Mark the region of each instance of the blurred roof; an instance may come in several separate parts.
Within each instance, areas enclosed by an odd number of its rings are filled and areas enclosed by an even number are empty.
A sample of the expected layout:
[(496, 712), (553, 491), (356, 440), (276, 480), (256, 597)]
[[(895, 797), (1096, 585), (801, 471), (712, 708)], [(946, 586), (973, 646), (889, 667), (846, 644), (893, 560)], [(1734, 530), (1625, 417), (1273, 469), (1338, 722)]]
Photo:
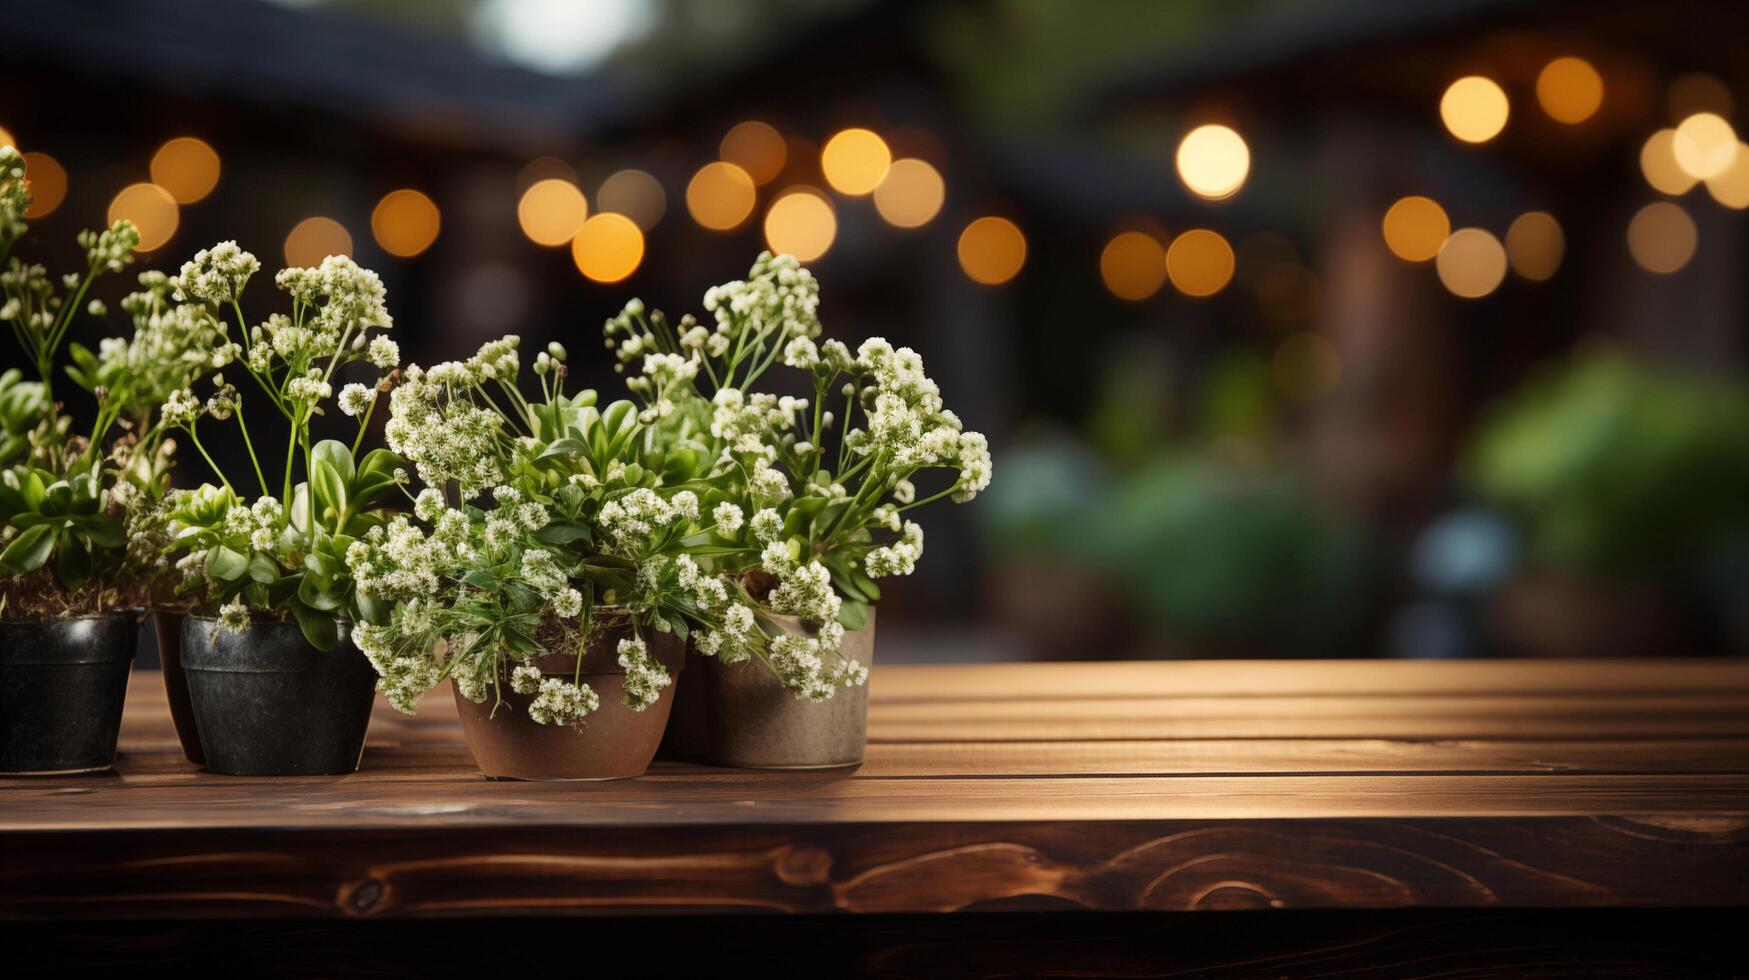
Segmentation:
[(555, 136), (574, 139), (635, 111), (628, 91), (611, 77), (595, 75), (565, 77), (543, 74), (485, 58), (463, 41), (401, 30), (330, 11), (235, 0), (86, 0), (46, 3), (39, 0), (0, 0), (0, 36), (6, 37), (7, 59), (14, 63), (47, 63), (60, 70), (98, 77), (149, 78), (154, 86), (186, 93), (387, 119), (456, 145), (519, 144), (550, 146)]

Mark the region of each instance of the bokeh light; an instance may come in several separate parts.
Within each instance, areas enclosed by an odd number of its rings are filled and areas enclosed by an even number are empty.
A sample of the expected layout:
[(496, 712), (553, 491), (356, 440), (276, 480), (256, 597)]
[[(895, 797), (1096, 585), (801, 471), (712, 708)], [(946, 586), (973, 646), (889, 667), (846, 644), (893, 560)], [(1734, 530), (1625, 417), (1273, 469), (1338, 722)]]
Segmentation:
[(1492, 139), (1504, 129), (1509, 115), (1509, 102), (1503, 89), (1494, 80), (1481, 76), (1467, 76), (1452, 83), (1446, 90), (1440, 102), (1440, 113), (1445, 126), (1452, 135), (1465, 142), (1481, 143)]
[(1716, 76), (1702, 72), (1694, 72), (1675, 78), (1667, 88), (1665, 103), (1669, 121), (1673, 124), (1698, 113), (1710, 112), (1725, 118), (1731, 117), (1734, 110), (1734, 99), (1728, 86)]
[(1567, 56), (1554, 59), (1544, 66), (1536, 80), (1537, 98), (1545, 113), (1557, 121), (1568, 124), (1577, 124), (1593, 116), (1601, 106), (1604, 95), (1604, 85), (1602, 77), (1590, 63), (1579, 57)]
[(984, 216), (970, 222), (958, 239), (957, 252), (961, 268), (972, 281), (987, 285), (998, 285), (1009, 281), (1017, 275), (1025, 263), (1027, 248), (1026, 240), (1020, 229), (1010, 220), (995, 216)]
[(1221, 291), (1232, 278), (1235, 266), (1234, 252), (1223, 236), (1209, 229), (1192, 229), (1176, 237), (1167, 249), (1165, 262), (1168, 275), (1175, 288), (1185, 295), (1197, 298), (1211, 296)]
[(1429, 197), (1411, 195), (1401, 198), (1387, 210), (1382, 223), (1383, 235), (1388, 248), (1398, 257), (1408, 262), (1425, 262), (1434, 259), (1450, 233), (1449, 219), (1443, 208)]
[(300, 221), (288, 234), (284, 244), (284, 255), (288, 267), (317, 267), (328, 256), (334, 255), (352, 257), (353, 243), (350, 233), (336, 220), (323, 216), (313, 216)]
[(583, 194), (573, 182), (562, 177), (548, 177), (536, 181), (525, 190), (519, 201), (517, 209), (518, 221), (525, 236), (537, 244), (549, 247), (565, 246), (575, 236), (587, 217), (587, 204)]
[(666, 212), (666, 195), (660, 183), (653, 175), (639, 169), (623, 169), (609, 176), (602, 184), (597, 193), (596, 201), (598, 210), (622, 214), (632, 219), (645, 232), (657, 225)]
[(577, 171), (570, 163), (552, 156), (542, 156), (532, 160), (522, 167), (518, 174), (515, 185), (519, 191), (524, 191), (537, 182), (548, 179), (558, 179), (577, 184)]
[(1701, 180), (1717, 176), (1729, 169), (1737, 154), (1739, 143), (1737, 136), (1729, 122), (1717, 114), (1705, 112), (1686, 117), (1676, 128), (1672, 144), (1673, 153), (1678, 166), (1691, 177)]
[(843, 194), (857, 196), (873, 193), (885, 177), (892, 161), (890, 149), (881, 137), (868, 129), (850, 128), (839, 132), (828, 140), (821, 152), (821, 166), (826, 180), (832, 188)]
[(837, 229), (835, 211), (823, 193), (813, 188), (801, 187), (785, 191), (771, 203), (764, 220), (764, 234), (768, 246), (774, 253), (791, 255), (803, 262), (809, 262), (824, 254), (834, 242)]
[(1693, 220), (1683, 208), (1672, 202), (1659, 201), (1645, 206), (1631, 219), (1627, 233), (1628, 248), (1635, 262), (1648, 271), (1659, 274), (1675, 273), (1689, 263), (1697, 249), (1698, 233)]
[(630, 217), (614, 212), (602, 212), (587, 218), (572, 241), (572, 258), (581, 274), (594, 281), (604, 283), (618, 282), (630, 276), (640, 265), (645, 249), (642, 231)]
[(1662, 129), (1652, 134), (1643, 145), (1640, 154), (1640, 164), (1642, 172), (1649, 185), (1660, 192), (1674, 196), (1684, 194), (1694, 186), (1697, 180), (1683, 169), (1677, 162), (1674, 151), (1675, 129)]
[(167, 141), (157, 150), (151, 160), (149, 168), (152, 181), (165, 189), (178, 204), (186, 205), (195, 203), (207, 197), (217, 185), (221, 171), (221, 162), (218, 154), (207, 142), (194, 137), (178, 137)]
[(1436, 268), (1440, 280), (1452, 294), (1465, 298), (1481, 298), (1494, 292), (1504, 279), (1508, 264), (1505, 249), (1494, 235), (1480, 228), (1465, 228), (1454, 232), (1442, 246), (1436, 259)]
[(785, 139), (777, 129), (769, 124), (758, 120), (748, 120), (730, 129), (719, 144), (720, 159), (741, 167), (757, 185), (765, 185), (781, 174), (787, 162), (788, 153)]
[(1552, 277), (1558, 269), (1564, 256), (1565, 243), (1563, 230), (1557, 220), (1547, 212), (1528, 212), (1518, 217), (1509, 227), (1505, 237), (1505, 249), (1510, 266), (1519, 276), (1532, 281), (1544, 281)]
[(1308, 331), (1300, 331), (1287, 336), (1278, 347), (1272, 362), (1273, 373), (1279, 387), (1291, 397), (1305, 399), (1325, 393), (1335, 386), (1341, 375), (1341, 360), (1334, 343), (1322, 334)]
[(1720, 205), (1739, 210), (1749, 206), (1749, 145), (1741, 145), (1732, 163), (1727, 170), (1707, 180), (1706, 185), (1709, 193)]
[(1140, 231), (1126, 231), (1113, 236), (1103, 250), (1100, 259), (1100, 274), (1108, 290), (1118, 298), (1134, 301), (1146, 299), (1159, 291), (1166, 278), (1166, 250), (1154, 236)]
[(10, 145), (16, 147), (16, 140), (12, 133), (3, 126), (0, 126), (0, 146), (6, 146)]
[(68, 188), (68, 175), (59, 162), (46, 153), (32, 151), (23, 153), (25, 168), (25, 179), (33, 198), (31, 203), (24, 213), (24, 218), (33, 220), (45, 217), (53, 213), (65, 199)]
[(385, 195), (374, 208), (371, 217), (372, 234), (379, 246), (389, 254), (400, 257), (417, 256), (430, 247), (438, 236), (441, 226), (440, 210), (430, 197), (415, 189), (397, 189)]
[(746, 170), (733, 163), (718, 161), (706, 164), (696, 172), (686, 188), (687, 207), (694, 220), (704, 228), (717, 231), (729, 231), (741, 225), (752, 214), (756, 201), (755, 183)]
[(166, 190), (152, 183), (136, 183), (126, 187), (113, 198), (108, 210), (108, 222), (113, 223), (124, 219), (132, 222), (139, 231), (140, 240), (134, 251), (151, 252), (167, 243), (178, 228), (180, 217), (178, 205)]
[(1227, 126), (1211, 124), (1197, 127), (1187, 134), (1180, 143), (1176, 155), (1176, 168), (1181, 180), (1190, 191), (1206, 199), (1217, 200), (1229, 197), (1238, 192), (1247, 178), (1250, 165), (1250, 154), (1247, 144), (1236, 131)]
[(884, 178), (874, 192), (874, 203), (877, 211), (888, 223), (901, 228), (916, 228), (928, 223), (939, 213), (945, 201), (945, 183), (935, 167), (922, 159), (904, 158), (893, 162)]

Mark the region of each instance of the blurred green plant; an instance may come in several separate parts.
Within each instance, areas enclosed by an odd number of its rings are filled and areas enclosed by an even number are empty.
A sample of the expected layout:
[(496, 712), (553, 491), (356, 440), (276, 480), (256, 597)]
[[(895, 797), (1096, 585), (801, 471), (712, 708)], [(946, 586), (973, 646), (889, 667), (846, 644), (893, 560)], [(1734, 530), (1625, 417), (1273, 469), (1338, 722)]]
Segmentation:
[(1524, 530), (1527, 557), (1533, 562), (1573, 574), (1611, 578), (1645, 577), (1677, 572), (1749, 529), (1749, 388), (1740, 377), (1708, 377), (1649, 366), (1612, 352), (1586, 354), (1527, 384), (1501, 404), (1480, 428), (1468, 462), (1469, 475), (1483, 497), (1511, 514)]

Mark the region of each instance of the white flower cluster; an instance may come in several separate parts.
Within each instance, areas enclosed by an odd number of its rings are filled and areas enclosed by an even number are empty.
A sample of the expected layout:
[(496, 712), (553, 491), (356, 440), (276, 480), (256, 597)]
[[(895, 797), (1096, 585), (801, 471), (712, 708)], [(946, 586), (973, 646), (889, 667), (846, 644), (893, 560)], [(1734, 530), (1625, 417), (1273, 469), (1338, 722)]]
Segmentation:
[(599, 697), (588, 684), (577, 684), (563, 678), (545, 677), (539, 681), (538, 693), (528, 706), (529, 717), (538, 723), (552, 725), (571, 724), (580, 721), (599, 707)]
[(169, 280), (175, 300), (182, 301), (197, 299), (221, 308), (237, 302), (250, 278), (261, 268), (255, 255), (241, 249), (235, 241), (225, 241), (200, 251), (181, 267), (180, 273)]
[(423, 483), (438, 488), (453, 480), (460, 485), (464, 499), (470, 499), (505, 481), (504, 462), (501, 455), (502, 419), (497, 412), (476, 405), (464, 397), (452, 397), (439, 379), (436, 367), (429, 376), (416, 365), (409, 366), (390, 398), (391, 415), (384, 432), (390, 448), (413, 463)]
[(858, 454), (882, 453), (901, 469), (941, 466), (960, 470), (953, 498), (960, 503), (971, 500), (989, 484), (993, 469), (986, 439), (981, 433), (963, 431), (959, 417), (944, 408), (937, 384), (925, 375), (921, 358), (912, 348), (894, 348), (882, 338), (870, 338), (859, 347), (855, 366), (875, 380), (867, 432), (852, 432), (845, 438)]
[(276, 277), (276, 284), (291, 294), (297, 304), (319, 309), (311, 327), (319, 334), (331, 336), (335, 341), (327, 350), (337, 349), (339, 338), (350, 333), (360, 333), (371, 328), (389, 329), (394, 324), (386, 306), (386, 289), (377, 273), (359, 266), (346, 256), (327, 256), (318, 268), (293, 268), (282, 270)]
[(661, 691), (673, 681), (665, 668), (649, 656), (647, 644), (640, 638), (634, 637), (620, 640), (617, 647), (619, 665), (625, 671), (624, 678), (625, 704), (633, 710), (641, 712), (658, 700)]
[(367, 412), (376, 400), (377, 389), (357, 383), (349, 383), (343, 387), (337, 400), (338, 406), (342, 413), (350, 417), (357, 417)]
[[(422, 650), (402, 651), (397, 649), (395, 641), (409, 634), (418, 634), (411, 626), (398, 623), (392, 626), (380, 627), (360, 622), (352, 628), (351, 639), (379, 674), (377, 689), (397, 710), (410, 714), (414, 713), (419, 698), (442, 679), (442, 666)], [(402, 615), (421, 616), (422, 606), (415, 600)]]
[(912, 574), (923, 551), (923, 531), (920, 525), (905, 520), (900, 540), (890, 545), (873, 549), (867, 554), (865, 562), (867, 575), (877, 578), (897, 575), (903, 576)]
[(349, 545), (345, 559), (358, 589), (380, 600), (388, 601), (435, 598), (442, 587), (442, 577), (458, 565), (457, 542), (440, 534), (428, 535), (402, 515), (397, 515), (386, 524), (372, 527), (363, 538)]
[(728, 443), (728, 450), (735, 453), (775, 454), (770, 444), (776, 441), (776, 434), (795, 429), (797, 414), (808, 406), (807, 399), (761, 393), (744, 394), (739, 388), (721, 388), (713, 397), (710, 433)]
[(639, 487), (604, 504), (598, 515), (600, 526), (615, 545), (618, 553), (634, 557), (642, 555), (656, 535), (674, 525), (689, 523), (697, 519), (699, 513), (697, 496), (689, 491), (680, 491), (667, 500), (649, 488)]
[(730, 282), (710, 288), (705, 294), (703, 305), (715, 317), (718, 333), (731, 338), (748, 329), (776, 334), (780, 343), (794, 337), (816, 337), (822, 331), (817, 313), (819, 301), (818, 284), (812, 275), (793, 255), (774, 255), (763, 251), (752, 266), (747, 280)]

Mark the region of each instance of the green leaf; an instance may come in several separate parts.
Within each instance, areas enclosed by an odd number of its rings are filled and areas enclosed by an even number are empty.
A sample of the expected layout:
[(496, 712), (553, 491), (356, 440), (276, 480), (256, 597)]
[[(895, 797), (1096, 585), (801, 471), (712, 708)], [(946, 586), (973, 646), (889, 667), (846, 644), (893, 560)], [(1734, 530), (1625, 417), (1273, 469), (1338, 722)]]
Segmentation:
[(59, 536), (55, 567), (55, 576), (58, 583), (66, 590), (75, 590), (89, 578), (92, 570), (92, 563), (90, 554), (84, 543), (72, 531), (65, 531)]
[(562, 545), (581, 540), (588, 540), (591, 536), (591, 530), (586, 526), (576, 522), (562, 521), (549, 524), (534, 532), (533, 537), (542, 543), (554, 545)]
[(250, 555), (248, 566), (249, 576), (256, 582), (266, 585), (270, 585), (279, 579), (280, 575), (278, 567), (269, 557), (264, 554), (257, 552)]
[(33, 570), (43, 565), (48, 559), (53, 550), (55, 542), (55, 528), (48, 524), (38, 524), (23, 530), (0, 554), (0, 569), (16, 574)]
[(220, 545), (208, 550), (205, 566), (207, 574), (222, 581), (231, 582), (241, 579), (248, 572), (249, 564), (244, 555), (224, 545)]
[(859, 630), (864, 628), (867, 623), (869, 608), (867, 604), (860, 601), (847, 601), (841, 604), (837, 621), (848, 630)]
[(388, 624), (391, 610), (388, 604), (380, 602), (365, 591), (361, 589), (354, 592), (354, 603), (361, 621), (380, 626)]
[(538, 460), (556, 456), (587, 454), (589, 448), (575, 438), (566, 437), (558, 439), (549, 444), (546, 448), (536, 459)]
[(93, 544), (105, 548), (118, 548), (126, 546), (127, 538), (124, 523), (119, 519), (103, 515), (96, 516), (79, 516), (71, 519), (72, 524), (85, 534)]
[(338, 628), (333, 616), (311, 608), (300, 602), (294, 601), (291, 605), (291, 610), (306, 640), (318, 650), (325, 652), (332, 650), (338, 641)]
[(350, 483), (356, 475), (351, 449), (345, 444), (336, 440), (323, 440), (312, 449), (312, 464), (317, 467), (324, 465), (331, 467), (339, 476), (344, 483)]
[(333, 583), (313, 575), (305, 575), (300, 583), (297, 595), (297, 603), (331, 614), (339, 610), (344, 606), (342, 598), (330, 590)]

